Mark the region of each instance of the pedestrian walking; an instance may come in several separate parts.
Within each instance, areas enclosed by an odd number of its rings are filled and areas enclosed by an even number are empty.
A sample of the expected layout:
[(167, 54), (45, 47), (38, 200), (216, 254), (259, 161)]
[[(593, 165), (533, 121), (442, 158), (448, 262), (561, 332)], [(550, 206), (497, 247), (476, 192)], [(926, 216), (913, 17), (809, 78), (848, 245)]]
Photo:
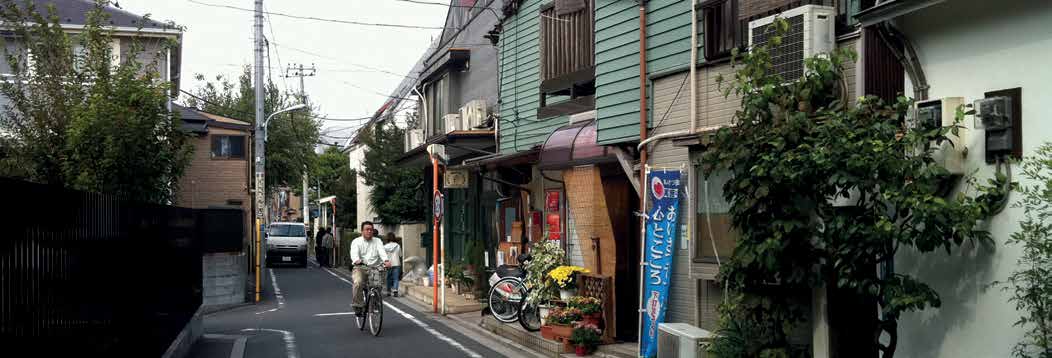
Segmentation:
[(325, 248), (322, 243), (325, 232), (325, 228), (318, 228), (315, 235), (314, 241), (316, 258), (320, 266), (324, 267), (326, 254), (325, 253)]
[(398, 291), (401, 274), (401, 268), (402, 248), (400, 244), (400, 239), (396, 237), (393, 233), (390, 232), (385, 235), (385, 241), (384, 250), (386, 251), (391, 263), (391, 267), (387, 271), (386, 284), (387, 282), (387, 295), (390, 296), (398, 297)]
[(333, 267), (332, 258), (332, 254), (334, 242), (334, 237), (331, 228), (325, 228), (324, 230), (325, 232), (322, 238), (322, 244), (324, 252), (324, 267)]

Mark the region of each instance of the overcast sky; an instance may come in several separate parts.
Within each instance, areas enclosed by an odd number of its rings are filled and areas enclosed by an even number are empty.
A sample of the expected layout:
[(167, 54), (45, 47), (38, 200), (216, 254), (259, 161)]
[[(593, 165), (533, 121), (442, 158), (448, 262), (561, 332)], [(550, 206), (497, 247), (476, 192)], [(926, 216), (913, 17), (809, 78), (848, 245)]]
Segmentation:
[[(436, 29), (410, 29), (354, 25), (288, 18), (273, 14), (265, 18), (264, 33), (271, 43), (270, 64), (274, 81), (280, 87), (298, 91), (299, 78), (283, 78), (284, 69), (292, 64), (316, 65), (318, 74), (305, 80), (306, 91), (321, 108), (320, 115), (332, 118), (356, 118), (370, 115), (379, 108), (401, 80), (398, 76), (373, 70), (378, 69), (406, 75), (440, 31)], [(188, 91), (203, 84), (193, 78), (198, 72), (211, 79), (220, 73), (235, 78), (239, 75), (241, 66), (252, 63), (253, 13), (244, 11), (202, 5), (186, 0), (117, 0), (122, 9), (141, 15), (150, 14), (154, 20), (171, 20), (186, 27), (183, 45), (181, 86)], [(412, 3), (395, 0), (264, 0), (264, 7), (269, 12), (359, 22), (399, 24), (430, 27), (442, 27), (448, 7)], [(362, 122), (326, 122), (323, 131), (334, 137), (347, 137), (354, 133), (350, 128)], [(254, 7), (254, 0), (197, 0), (205, 3), (220, 4), (250, 9)]]

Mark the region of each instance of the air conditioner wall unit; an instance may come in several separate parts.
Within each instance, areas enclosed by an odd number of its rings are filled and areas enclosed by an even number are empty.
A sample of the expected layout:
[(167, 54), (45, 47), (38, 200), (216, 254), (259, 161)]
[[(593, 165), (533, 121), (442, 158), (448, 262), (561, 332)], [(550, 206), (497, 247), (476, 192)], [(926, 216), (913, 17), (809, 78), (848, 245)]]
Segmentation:
[(448, 114), (442, 117), (445, 125), (445, 133), (447, 134), (456, 131), (464, 130), (460, 115), (458, 114)]
[(463, 130), (474, 130), (479, 127), (483, 126), (486, 121), (488, 113), (486, 101), (481, 99), (479, 99), (470, 101), (460, 108), (460, 113), (463, 123)]
[(657, 353), (657, 358), (703, 358), (707, 357), (707, 349), (713, 338), (712, 333), (700, 328), (684, 323), (661, 323), (659, 326)]
[(424, 137), (422, 129), (411, 129), (406, 131), (406, 142), (405, 149), (406, 151), (414, 149), (423, 144), (423, 137)]
[(806, 70), (804, 59), (820, 54), (830, 52), (836, 47), (835, 32), (835, 22), (836, 12), (833, 7), (817, 5), (805, 5), (788, 10), (780, 14), (759, 19), (749, 22), (749, 47), (753, 48), (766, 44), (771, 38), (777, 34), (772, 25), (777, 17), (784, 19), (789, 23), (789, 30), (783, 35), (781, 45), (768, 48), (774, 69), (774, 73), (780, 75), (786, 81), (794, 81), (802, 77)]

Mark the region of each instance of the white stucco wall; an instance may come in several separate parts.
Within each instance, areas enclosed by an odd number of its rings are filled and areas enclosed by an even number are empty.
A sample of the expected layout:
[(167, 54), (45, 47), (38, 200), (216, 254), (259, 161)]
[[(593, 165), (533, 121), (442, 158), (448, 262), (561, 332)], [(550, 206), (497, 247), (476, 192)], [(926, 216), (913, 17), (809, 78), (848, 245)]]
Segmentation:
[[(987, 1), (981, 0), (957, 0), (936, 5), (898, 20), (899, 26), (914, 43), (931, 87), (930, 98), (961, 96), (968, 102), (981, 98), (984, 92), (1018, 87), (1022, 88), (1023, 140), (1024, 156), (1032, 154), (1041, 143), (1052, 141), (1052, 109), (1047, 102), (1052, 96), (1052, 69), (1049, 65), (1052, 54), (1052, 4), (1042, 0)], [(964, 251), (947, 256), (944, 252), (934, 252), (920, 259), (908, 252), (897, 257), (897, 271), (912, 273), (932, 284), (942, 297), (942, 307), (903, 316), (900, 322), (898, 357), (1009, 357), (1013, 345), (1022, 338), (1023, 330), (1012, 326), (1019, 316), (1005, 293), (996, 288), (986, 288), (992, 281), (1005, 279), (1014, 268), (1021, 251), (1017, 246), (1005, 246), (1006, 239), (1016, 230), (1023, 211), (1009, 207), (990, 221), (989, 229), (997, 243), (996, 251), (991, 251), (967, 245)], [(983, 131), (974, 131), (968, 145), (967, 172), (977, 170), (977, 177), (983, 182), (993, 175), (994, 167), (983, 162)], [(1031, 184), (1017, 174), (1014, 179), (1025, 185)], [(1019, 173), (1019, 166), (1013, 166), (1014, 172)], [(908, 84), (906, 93), (913, 93)]]
[[(373, 220), (376, 216), (369, 200), (371, 193), (371, 187), (365, 184), (364, 178), (358, 174), (357, 179), (356, 192), (357, 196), (356, 201), (357, 208), (356, 217), (359, 222), (369, 220)], [(349, 165), (351, 169), (360, 172), (364, 171), (364, 166), (363, 164), (366, 147), (359, 143), (352, 145), (349, 151)]]

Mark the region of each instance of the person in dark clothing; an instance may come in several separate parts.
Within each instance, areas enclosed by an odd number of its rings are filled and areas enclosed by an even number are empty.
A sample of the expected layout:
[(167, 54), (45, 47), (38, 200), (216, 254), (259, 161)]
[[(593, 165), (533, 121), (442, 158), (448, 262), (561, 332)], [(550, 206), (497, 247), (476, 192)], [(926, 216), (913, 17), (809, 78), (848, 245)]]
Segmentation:
[(319, 265), (323, 267), (327, 266), (327, 262), (328, 254), (326, 248), (323, 244), (323, 238), (325, 234), (325, 228), (319, 228), (315, 236), (315, 245), (316, 257)]
[(325, 253), (325, 263), (324, 267), (333, 267), (333, 256), (334, 238), (331, 228), (326, 228), (323, 236), (321, 241), (323, 249)]

